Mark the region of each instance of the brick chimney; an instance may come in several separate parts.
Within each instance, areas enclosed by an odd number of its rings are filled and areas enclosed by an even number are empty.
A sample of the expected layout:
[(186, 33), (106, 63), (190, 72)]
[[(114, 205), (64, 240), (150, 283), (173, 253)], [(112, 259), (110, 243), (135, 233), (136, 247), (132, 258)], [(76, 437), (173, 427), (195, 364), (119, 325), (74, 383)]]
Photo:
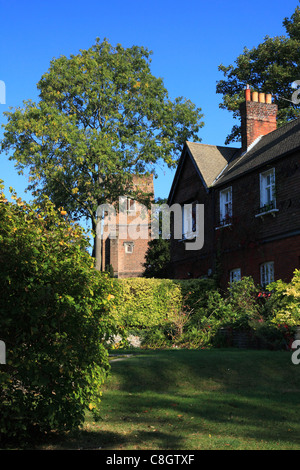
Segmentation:
[(246, 151), (249, 146), (261, 135), (265, 135), (276, 129), (277, 105), (272, 104), (272, 95), (263, 93), (251, 92), (248, 84), (245, 93), (245, 101), (240, 106), (242, 141), (242, 150)]

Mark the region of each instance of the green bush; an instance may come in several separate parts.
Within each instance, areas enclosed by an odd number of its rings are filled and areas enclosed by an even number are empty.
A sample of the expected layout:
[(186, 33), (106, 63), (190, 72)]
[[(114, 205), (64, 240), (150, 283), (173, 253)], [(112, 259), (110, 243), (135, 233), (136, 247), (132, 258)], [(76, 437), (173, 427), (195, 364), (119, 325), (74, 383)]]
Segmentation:
[(280, 280), (273, 283), (268, 286), (268, 290), (273, 291), (270, 303), (272, 306), (272, 312), (271, 316), (273, 323), (280, 325), (283, 324), (287, 325), (291, 327), (300, 325), (300, 270), (296, 269), (290, 283), (286, 283)]
[(197, 349), (211, 346), (212, 342), (213, 333), (210, 327), (200, 329), (194, 326), (189, 326), (182, 334), (180, 338), (178, 338), (176, 344), (188, 349)]
[(6, 343), (6, 363), (0, 366), (1, 399), (0, 406), (0, 435), (1, 439), (14, 438), (25, 438), (34, 432), (63, 431), (76, 428), (83, 422), (86, 409), (97, 409), (100, 401), (101, 387), (109, 369), (108, 354), (104, 344), (105, 338), (114, 330), (109, 314), (109, 297), (112, 286), (109, 278), (94, 270), (88, 250), (88, 242), (81, 229), (76, 224), (69, 222), (46, 198), (43, 207), (28, 205), (13, 195), (16, 203), (10, 203), (1, 192), (0, 197), (0, 282), (1, 286), (0, 309), (0, 339)]
[(233, 335), (238, 331), (246, 332), (250, 339), (251, 347), (264, 347), (270, 349), (287, 348), (293, 336), (292, 326), (298, 321), (299, 308), (300, 274), (297, 270), (290, 285), (278, 280), (269, 287), (273, 294), (262, 299), (259, 297), (260, 287), (255, 285), (252, 277), (246, 277), (228, 286), (226, 292), (220, 293), (212, 279), (183, 280), (149, 279), (142, 278), (114, 280), (114, 300), (112, 308), (112, 315), (123, 330), (125, 337), (132, 328), (143, 338), (143, 347), (169, 347), (173, 346), (189, 348), (232, 346)]
[(144, 330), (142, 334), (142, 347), (151, 348), (162, 348), (171, 347), (172, 344), (166, 333), (163, 329), (150, 327), (150, 328)]
[[(293, 338), (293, 331), (287, 324), (287, 315), (278, 317), (283, 308), (287, 311), (287, 304), (294, 310), (297, 303), (297, 294), (300, 290), (296, 287), (297, 281), (293, 280), (289, 289), (282, 281), (278, 281), (271, 296), (265, 298), (264, 302), (259, 301), (259, 287), (255, 285), (251, 277), (246, 277), (229, 286), (226, 292), (222, 294), (217, 290), (209, 291), (206, 304), (194, 314), (186, 325), (182, 339), (191, 345), (220, 347), (233, 346), (233, 340), (234, 332), (246, 331), (249, 338), (249, 347), (263, 347), (269, 349), (275, 349), (288, 348)], [(290, 295), (283, 295), (286, 291)]]
[(286, 325), (276, 325), (269, 321), (259, 320), (261, 321), (253, 321), (251, 324), (251, 331), (253, 340), (257, 347), (261, 348), (274, 350), (283, 349), (289, 349), (293, 340), (293, 331)]
[(208, 296), (208, 292), (214, 289), (215, 285), (213, 281), (207, 279), (191, 280), (175, 280), (163, 279), (131, 278), (129, 279), (114, 279), (114, 297), (111, 312), (112, 317), (117, 321), (119, 325), (127, 330), (132, 329), (142, 329), (156, 327), (165, 327), (167, 322), (177, 318), (182, 311), (193, 312), (202, 308), (207, 301)]

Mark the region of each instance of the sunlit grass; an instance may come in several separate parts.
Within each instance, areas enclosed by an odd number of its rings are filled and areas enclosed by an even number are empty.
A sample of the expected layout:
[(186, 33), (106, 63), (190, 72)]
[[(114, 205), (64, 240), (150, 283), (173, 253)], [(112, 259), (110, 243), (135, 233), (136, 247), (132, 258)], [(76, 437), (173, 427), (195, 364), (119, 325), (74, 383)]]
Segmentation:
[(299, 418), (300, 386), (300, 367), (291, 363), (291, 353), (283, 351), (250, 351), (238, 350), (205, 350), (145, 351), (112, 363), (111, 375), (104, 388), (101, 415), (100, 420), (96, 421), (89, 415), (82, 430), (71, 437), (61, 445), (69, 448), (120, 449), (171, 449), (175, 450), (220, 449), (257, 449), (261, 450), (274, 449), (300, 449), (300, 422)]

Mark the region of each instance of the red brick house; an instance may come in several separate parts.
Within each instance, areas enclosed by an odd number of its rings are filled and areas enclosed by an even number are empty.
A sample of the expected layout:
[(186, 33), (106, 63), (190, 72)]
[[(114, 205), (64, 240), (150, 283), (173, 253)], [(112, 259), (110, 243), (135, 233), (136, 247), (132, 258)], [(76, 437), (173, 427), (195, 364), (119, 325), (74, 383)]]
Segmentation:
[(202, 249), (195, 251), (186, 251), (184, 240), (172, 240), (171, 247), (172, 271), (174, 278), (202, 277), (218, 273), (221, 286), (226, 287), (230, 281), (246, 276), (252, 276), (255, 282), (264, 286), (273, 280), (282, 279), (289, 282), (295, 269), (300, 267), (300, 119), (296, 119), (277, 129), (276, 124), (277, 105), (273, 104), (271, 95), (252, 93), (247, 89), (245, 95), (245, 102), (240, 106), (242, 134), (242, 148), (222, 147), (186, 142), (178, 166), (172, 185), (168, 201), (169, 205), (176, 203), (185, 204), (193, 202), (204, 204), (204, 244)]

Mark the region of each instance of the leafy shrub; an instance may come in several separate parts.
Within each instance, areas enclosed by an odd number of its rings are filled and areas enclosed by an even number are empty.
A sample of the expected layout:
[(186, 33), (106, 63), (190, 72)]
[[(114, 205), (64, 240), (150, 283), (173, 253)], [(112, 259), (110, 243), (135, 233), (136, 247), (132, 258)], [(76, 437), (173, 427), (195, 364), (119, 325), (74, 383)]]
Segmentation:
[(69, 223), (63, 215), (46, 199), (42, 208), (27, 204), (13, 194), (16, 203), (9, 203), (2, 192), (0, 198), (0, 244), (0, 280), (1, 286), (0, 309), (0, 339), (5, 342), (7, 351), (7, 364), (0, 366), (1, 401), (0, 406), (0, 438), (20, 438), (31, 435), (34, 430), (45, 433), (52, 430), (61, 431), (73, 429), (82, 424), (86, 408), (96, 409), (100, 402), (101, 386), (109, 369), (108, 356), (104, 343), (105, 338), (113, 331), (113, 325), (108, 315), (111, 280), (93, 269), (91, 258), (87, 251), (88, 242), (81, 229), (73, 223)]
[(283, 349), (289, 349), (293, 340), (293, 331), (286, 325), (276, 325), (269, 321), (259, 320), (261, 321), (254, 321), (250, 323), (251, 327), (252, 337), (254, 340), (257, 347), (261, 348), (274, 350)]
[(272, 307), (272, 314), (271, 316), (273, 323), (281, 325), (282, 324), (290, 326), (295, 326), (300, 325), (300, 271), (296, 269), (290, 283), (286, 283), (281, 280), (276, 281), (268, 286), (268, 290), (273, 291), (270, 304)]
[(194, 280), (146, 279), (148, 278), (132, 278), (128, 279), (114, 279), (114, 297), (111, 309), (111, 314), (118, 324), (128, 330), (134, 328), (144, 329), (154, 327), (165, 327), (167, 321), (177, 320), (182, 311), (195, 311), (205, 304), (208, 296), (208, 291), (214, 289), (215, 285), (213, 281), (204, 279)]
[(153, 327), (144, 330), (142, 336), (142, 347), (151, 348), (164, 348), (172, 345), (171, 344), (171, 343), (164, 331), (160, 328), (153, 328)]
[(211, 346), (212, 342), (213, 333), (209, 326), (206, 330), (205, 328), (199, 329), (195, 326), (191, 326), (186, 329), (182, 334), (180, 338), (177, 340), (177, 344), (180, 344), (180, 346), (189, 349), (191, 348), (194, 349), (202, 348)]
[(227, 301), (232, 311), (232, 318), (231, 325), (237, 328), (247, 329), (250, 327), (249, 322), (261, 316), (261, 310), (257, 300), (259, 291), (258, 286), (255, 286), (253, 279), (250, 277), (245, 277), (238, 281), (232, 283), (228, 289), (226, 302)]
[(190, 347), (233, 346), (233, 338), (238, 332), (243, 330), (249, 336), (251, 347), (264, 347), (270, 349), (287, 348), (293, 337), (292, 326), (298, 321), (297, 317), (299, 310), (299, 271), (296, 271), (292, 282), (288, 285), (279, 280), (268, 288), (272, 290), (272, 295), (264, 297), (262, 302), (259, 296), (260, 290), (251, 277), (246, 277), (229, 285), (227, 291), (222, 293), (217, 289), (215, 283), (209, 279), (191, 280), (137, 279), (115, 280), (115, 296), (112, 313), (126, 334), (131, 328), (135, 328), (144, 338), (143, 347), (169, 347), (173, 345), (186, 348)]

